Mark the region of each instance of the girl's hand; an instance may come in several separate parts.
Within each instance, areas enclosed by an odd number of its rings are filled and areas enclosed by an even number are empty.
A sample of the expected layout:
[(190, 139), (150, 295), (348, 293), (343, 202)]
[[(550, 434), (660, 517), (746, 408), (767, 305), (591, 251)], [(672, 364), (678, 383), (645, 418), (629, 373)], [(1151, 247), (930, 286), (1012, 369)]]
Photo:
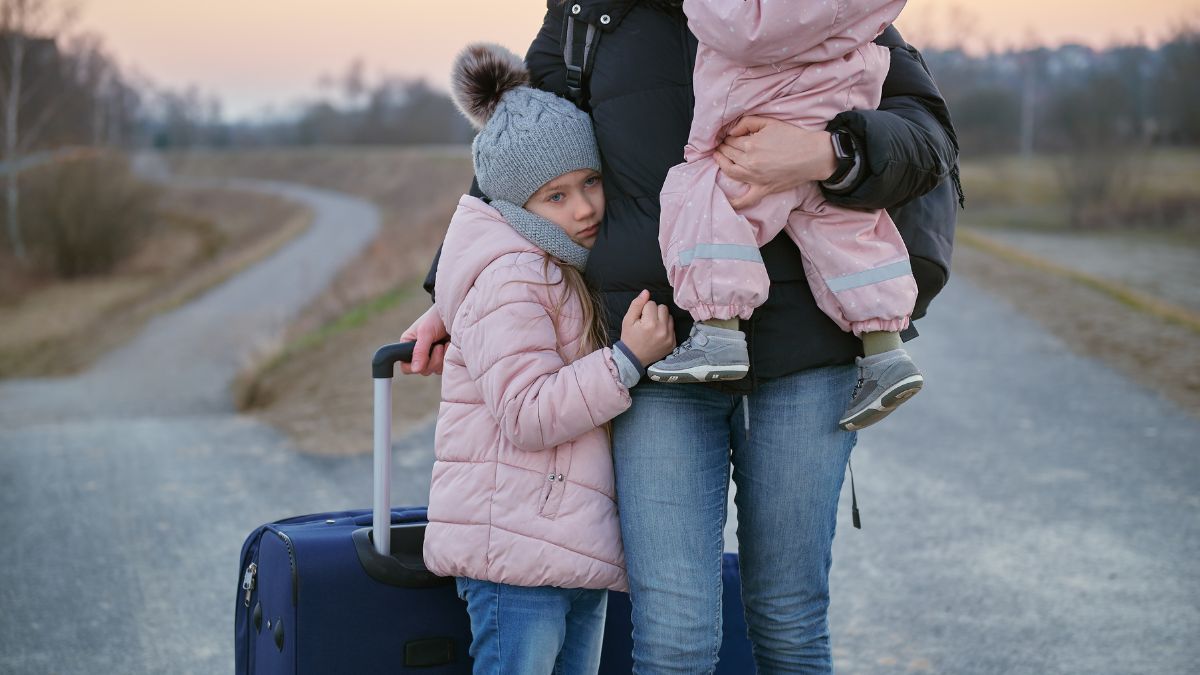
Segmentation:
[(441, 341), (449, 337), (447, 330), (435, 306), (431, 307), (401, 335), (401, 341), (416, 341), (411, 363), (400, 363), (400, 371), (405, 374), (419, 374), (425, 376), (442, 373), (446, 346)]
[(675, 345), (675, 338), (673, 320), (669, 313), (668, 307), (649, 300), (649, 291), (643, 290), (632, 302), (622, 322), (622, 330), (620, 338), (644, 366), (656, 362), (671, 352)]
[(792, 189), (806, 182), (827, 180), (836, 170), (837, 166), (830, 134), (825, 131), (811, 131), (771, 118), (748, 116), (742, 118), (730, 129), (726, 138), (712, 156), (727, 177), (749, 184), (749, 188), (745, 193), (729, 201), (736, 210), (756, 205), (766, 195)]

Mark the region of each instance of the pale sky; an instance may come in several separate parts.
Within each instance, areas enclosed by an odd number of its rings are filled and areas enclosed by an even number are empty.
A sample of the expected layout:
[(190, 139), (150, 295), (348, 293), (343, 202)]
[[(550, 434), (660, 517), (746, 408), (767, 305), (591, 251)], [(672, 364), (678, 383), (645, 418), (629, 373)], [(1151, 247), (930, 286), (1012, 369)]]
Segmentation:
[[(464, 43), (476, 40), (496, 41), (522, 54), (540, 26), (545, 9), (545, 0), (210, 0), (84, 0), (77, 29), (99, 33), (122, 66), (134, 68), (161, 84), (179, 88), (191, 83), (222, 98), (227, 116), (251, 115), (270, 103), (279, 107), (317, 93), (316, 79), (323, 73), (341, 72), (355, 57), (364, 59), (372, 76), (380, 72), (423, 77), (444, 90), (453, 56)], [(969, 42), (1002, 48), (1035, 40), (1056, 44), (1073, 40), (1099, 46), (1142, 37), (1157, 42), (1177, 20), (1200, 17), (1198, 0), (1158, 0), (1083, 2), (1072, 0), (911, 0), (897, 24), (917, 47), (946, 43), (948, 35), (973, 35)]]

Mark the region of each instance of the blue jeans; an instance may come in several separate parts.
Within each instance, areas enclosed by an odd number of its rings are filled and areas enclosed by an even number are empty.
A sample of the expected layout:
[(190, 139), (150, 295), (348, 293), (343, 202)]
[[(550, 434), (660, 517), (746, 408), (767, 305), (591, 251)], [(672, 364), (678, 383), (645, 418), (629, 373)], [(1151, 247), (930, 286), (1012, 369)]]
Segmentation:
[(456, 581), (459, 596), (468, 603), (472, 634), (470, 653), (474, 660), (473, 675), (595, 675), (599, 668), (607, 602), (607, 590), (567, 589), (552, 587), (523, 587), (459, 577)]
[(763, 381), (748, 400), (750, 434), (744, 429), (747, 400), (699, 385), (644, 382), (631, 390), (633, 407), (613, 421), (613, 443), (619, 508), (633, 608), (635, 673), (713, 673), (721, 641), (721, 562), (730, 470), (737, 486), (738, 536), (745, 611), (759, 674), (833, 672), (827, 621), (829, 571), (838, 502), (845, 469), (857, 436), (836, 427), (856, 382), (856, 367), (836, 365)]

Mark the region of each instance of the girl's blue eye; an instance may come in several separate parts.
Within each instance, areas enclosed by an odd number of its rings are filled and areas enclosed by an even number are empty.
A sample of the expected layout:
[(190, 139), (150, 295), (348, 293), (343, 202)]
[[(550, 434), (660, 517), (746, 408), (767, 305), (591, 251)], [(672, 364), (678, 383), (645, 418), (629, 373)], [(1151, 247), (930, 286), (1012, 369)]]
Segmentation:
[(560, 202), (564, 196), (562, 193), (553, 193), (548, 199), (549, 201), (554, 202)]
[(599, 176), (592, 176), (586, 180), (584, 185), (588, 187), (596, 185), (599, 182), (600, 178)]

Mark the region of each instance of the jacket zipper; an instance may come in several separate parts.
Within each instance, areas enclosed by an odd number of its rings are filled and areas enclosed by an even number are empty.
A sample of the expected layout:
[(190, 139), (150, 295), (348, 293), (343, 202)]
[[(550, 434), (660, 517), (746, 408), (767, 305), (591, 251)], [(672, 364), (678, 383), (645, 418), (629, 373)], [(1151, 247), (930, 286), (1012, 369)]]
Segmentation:
[(690, 40), (689, 41), (690, 32), (687, 27), (686, 21), (679, 22), (682, 45), (684, 80), (689, 86), (691, 105), (694, 115), (695, 101), (694, 85), (692, 82), (694, 70), (694, 61), (691, 57)]

